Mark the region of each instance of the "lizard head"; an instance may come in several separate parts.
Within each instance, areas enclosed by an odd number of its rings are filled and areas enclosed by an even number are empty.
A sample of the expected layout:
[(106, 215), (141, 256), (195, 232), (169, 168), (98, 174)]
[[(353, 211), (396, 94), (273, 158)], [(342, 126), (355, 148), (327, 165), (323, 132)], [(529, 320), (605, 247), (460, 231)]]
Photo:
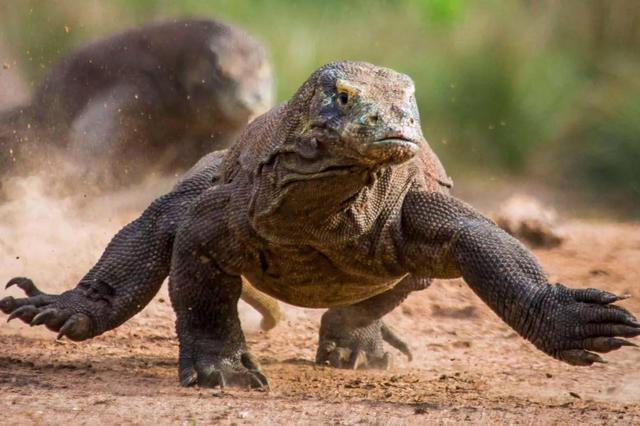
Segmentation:
[(185, 90), (193, 110), (192, 113), (207, 129), (216, 121), (245, 126), (247, 122), (266, 111), (272, 106), (273, 84), (271, 64), (266, 50), (256, 39), (236, 28), (222, 24), (209, 29), (209, 38), (203, 36), (199, 44), (184, 50), (178, 80)]
[(365, 166), (371, 166), (402, 163), (412, 158), (425, 142), (421, 131), (417, 106), (414, 95), (415, 89), (414, 84), (410, 77), (390, 69), (376, 66), (362, 62), (344, 62), (330, 63), (316, 71), (310, 79), (313, 91), (308, 106), (307, 116), (308, 120), (303, 123), (303, 132), (310, 136), (311, 143), (319, 145), (333, 157)]

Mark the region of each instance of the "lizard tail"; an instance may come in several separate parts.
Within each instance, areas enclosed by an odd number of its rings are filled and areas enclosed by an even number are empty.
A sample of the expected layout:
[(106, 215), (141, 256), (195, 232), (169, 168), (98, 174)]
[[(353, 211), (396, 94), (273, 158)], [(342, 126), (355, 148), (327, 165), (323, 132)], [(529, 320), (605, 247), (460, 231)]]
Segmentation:
[(397, 336), (393, 330), (389, 328), (386, 324), (382, 324), (381, 331), (383, 340), (403, 353), (407, 357), (409, 361), (412, 361), (413, 357), (411, 352), (408, 346), (401, 338)]
[(278, 302), (271, 297), (259, 291), (252, 286), (244, 278), (242, 281), (242, 291), (241, 298), (263, 316), (261, 323), (261, 327), (263, 331), (267, 331), (275, 327), (282, 318), (282, 314)]

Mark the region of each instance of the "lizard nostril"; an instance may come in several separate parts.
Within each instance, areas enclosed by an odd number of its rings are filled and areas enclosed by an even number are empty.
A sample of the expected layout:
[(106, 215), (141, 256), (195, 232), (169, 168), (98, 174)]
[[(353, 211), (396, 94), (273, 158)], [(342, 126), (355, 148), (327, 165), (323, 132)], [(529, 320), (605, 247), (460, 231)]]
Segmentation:
[(412, 117), (409, 118), (409, 123), (410, 125), (414, 125), (415, 123), (415, 119)]
[(374, 125), (378, 123), (380, 119), (379, 115), (377, 114), (372, 114), (367, 117), (367, 123), (371, 125)]

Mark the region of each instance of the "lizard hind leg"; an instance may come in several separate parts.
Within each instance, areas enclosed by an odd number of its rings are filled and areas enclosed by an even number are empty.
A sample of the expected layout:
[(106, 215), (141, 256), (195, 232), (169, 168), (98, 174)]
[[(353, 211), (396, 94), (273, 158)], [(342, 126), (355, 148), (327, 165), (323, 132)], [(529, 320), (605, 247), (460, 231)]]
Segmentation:
[(337, 368), (360, 369), (365, 368), (390, 369), (393, 359), (391, 353), (384, 350), (384, 341), (401, 352), (411, 361), (413, 357), (409, 346), (388, 326), (383, 322), (382, 317), (402, 303), (410, 292), (426, 289), (430, 284), (430, 280), (407, 276), (398, 283), (393, 289), (353, 305), (330, 309), (324, 313), (321, 321), (319, 343), (316, 355), (316, 364), (327, 364)]
[(411, 353), (406, 344), (391, 332), (387, 325), (381, 319), (373, 319), (362, 321), (354, 320), (354, 309), (337, 308), (328, 310), (323, 316), (320, 331), (320, 340), (316, 356), (316, 364), (328, 364), (334, 368), (357, 369), (365, 369), (369, 368), (387, 370), (392, 366), (393, 358), (391, 354), (383, 349), (383, 341), (389, 342), (388, 336), (392, 335), (394, 340), (391, 344), (395, 347), (401, 346), (403, 351), (411, 360)]

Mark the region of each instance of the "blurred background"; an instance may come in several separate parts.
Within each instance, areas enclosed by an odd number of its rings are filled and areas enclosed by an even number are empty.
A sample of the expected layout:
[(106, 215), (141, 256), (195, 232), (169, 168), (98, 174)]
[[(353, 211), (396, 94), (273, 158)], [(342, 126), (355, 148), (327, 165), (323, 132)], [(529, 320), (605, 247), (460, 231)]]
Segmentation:
[(636, 0), (550, 0), (528, 1), (398, 0), (394, 1), (186, 0), (181, 1), (143, 0), (82, 1), (68, 0), (0, 0), (0, 106), (22, 102), (49, 66), (70, 49), (119, 30), (146, 22), (182, 16), (220, 17), (253, 33), (270, 48), (275, 70), (278, 101), (286, 99), (319, 65), (337, 59), (364, 60), (405, 72), (415, 80), (424, 133), (456, 183), (456, 194), (484, 206), (515, 191), (526, 191), (560, 206), (564, 214), (578, 216), (606, 216), (620, 218), (640, 218), (640, 3)]

